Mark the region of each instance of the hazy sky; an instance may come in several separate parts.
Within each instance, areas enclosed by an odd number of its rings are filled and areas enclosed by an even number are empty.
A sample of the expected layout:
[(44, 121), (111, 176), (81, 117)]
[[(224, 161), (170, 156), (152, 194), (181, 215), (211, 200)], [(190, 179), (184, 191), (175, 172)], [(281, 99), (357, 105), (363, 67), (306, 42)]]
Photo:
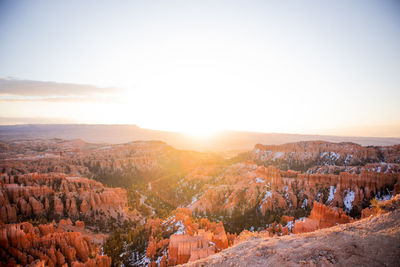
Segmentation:
[(147, 128), (195, 132), (204, 132), (227, 129), (269, 132), (316, 133), (386, 136), (400, 136), (400, 1), (394, 1), (186, 1), (0, 1), (0, 124), (40, 122), (131, 123)]

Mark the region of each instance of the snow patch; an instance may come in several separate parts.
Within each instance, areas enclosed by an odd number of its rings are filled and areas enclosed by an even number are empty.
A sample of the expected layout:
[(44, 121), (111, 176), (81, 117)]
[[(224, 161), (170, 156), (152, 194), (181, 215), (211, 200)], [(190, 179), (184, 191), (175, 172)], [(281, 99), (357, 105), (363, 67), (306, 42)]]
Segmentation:
[(392, 195), (383, 195), (379, 198), (376, 199), (379, 201), (383, 201), (390, 200), (392, 197)]
[(295, 221), (300, 222), (305, 222), (306, 218), (307, 217), (302, 217), (297, 220)]
[(193, 196), (191, 203), (191, 205), (195, 203), (196, 201), (197, 203), (198, 198), (195, 196)]
[(348, 214), (352, 209), (352, 204), (355, 198), (355, 192), (353, 191), (348, 190), (346, 195), (344, 199), (345, 210)]
[(354, 157), (353, 156), (352, 154), (348, 155), (347, 155), (344, 162), (346, 165), (349, 164), (350, 160)]
[(275, 160), (283, 156), (284, 153), (282, 152), (276, 152), (274, 155), (272, 160)]
[(177, 230), (175, 233), (177, 235), (181, 235), (185, 234), (185, 227), (182, 221), (180, 220), (174, 225), (179, 228)]
[(267, 199), (272, 197), (272, 193), (270, 191), (266, 191), (265, 194), (265, 195), (262, 201), (263, 202), (267, 201)]
[(329, 202), (333, 200), (334, 199), (334, 195), (336, 192), (336, 187), (334, 186), (330, 186), (330, 190), (328, 200), (327, 198), (327, 202)]
[[(148, 266), (150, 264), (151, 260), (152, 259), (148, 258), (145, 254), (141, 259), (135, 262), (138, 266)], [(138, 258), (139, 257), (139, 253), (136, 253), (136, 257)], [(133, 254), (132, 256), (134, 256)]]
[[(386, 169), (384, 173), (388, 173), (390, 170), (390, 166), (388, 163), (386, 166)], [(400, 160), (400, 159), (399, 158), (399, 160)]]
[(333, 160), (338, 160), (340, 158), (340, 154), (338, 154), (334, 152), (330, 152), (330, 158)]
[(289, 221), (286, 225), (287, 229), (288, 227), (289, 232), (292, 232), (294, 226), (294, 222), (293, 221)]
[[(232, 194), (232, 192), (228, 197), (227, 196), (225, 201), (224, 204), (227, 204), (228, 203), (230, 198)], [(227, 195), (226, 193), (225, 197)]]
[(260, 177), (256, 177), (255, 181), (256, 179), (256, 183), (265, 183), (265, 180), (261, 179)]
[(390, 200), (392, 197), (393, 191), (387, 193), (390, 193), (388, 194), (382, 194), (379, 190), (375, 198), (376, 200), (381, 201)]
[(302, 204), (301, 207), (301, 208), (305, 209), (307, 207), (308, 203), (308, 199), (305, 199)]

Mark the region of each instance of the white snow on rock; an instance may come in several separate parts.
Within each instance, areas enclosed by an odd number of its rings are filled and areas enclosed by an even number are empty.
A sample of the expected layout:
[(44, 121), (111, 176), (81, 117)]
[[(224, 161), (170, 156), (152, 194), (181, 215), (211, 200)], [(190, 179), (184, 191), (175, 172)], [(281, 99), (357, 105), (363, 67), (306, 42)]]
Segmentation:
[[(388, 173), (390, 170), (390, 164), (386, 164), (386, 169), (384, 173)], [(393, 171), (392, 172), (393, 174)]]
[(283, 156), (284, 153), (282, 152), (276, 152), (273, 157), (273, 160), (275, 160)]
[(261, 179), (260, 177), (256, 177), (256, 183), (265, 183), (265, 180)]
[(327, 202), (329, 202), (333, 200), (334, 199), (334, 195), (336, 192), (336, 187), (334, 186), (330, 186), (330, 190), (328, 200), (327, 198)]
[(377, 195), (375, 197), (376, 200), (380, 201), (384, 201), (389, 200), (391, 199), (393, 195), (393, 191), (389, 192), (387, 193), (389, 194), (385, 194), (378, 191)]
[(302, 204), (301, 207), (301, 208), (305, 209), (306, 208), (308, 203), (308, 199), (305, 199)]
[(379, 201), (383, 201), (390, 200), (392, 197), (392, 195), (383, 195), (379, 198), (376, 199)]
[(267, 201), (267, 199), (272, 197), (272, 193), (270, 191), (266, 191), (265, 195), (262, 201), (263, 202)]
[[(150, 264), (151, 260), (152, 259), (148, 258), (145, 254), (142, 258), (135, 262), (138, 266), (148, 266)], [(137, 252), (136, 254), (137, 258), (139, 255)], [(133, 254), (132, 257), (133, 259)]]
[(333, 160), (338, 160), (340, 158), (340, 154), (338, 154), (334, 152), (330, 152), (330, 158)]
[(302, 217), (296, 220), (298, 222), (305, 222), (306, 217), (305, 219), (305, 217)]
[(294, 226), (294, 222), (293, 221), (289, 221), (286, 225), (286, 226), (290, 232), (291, 234)]
[(185, 234), (185, 227), (182, 221), (180, 219), (175, 225), (177, 228), (178, 226), (178, 230), (174, 233), (177, 235), (181, 235)]
[(265, 160), (263, 159), (268, 158), (269, 155), (272, 154), (272, 151), (262, 151), (258, 150), (258, 153), (256, 150), (257, 158), (258, 158), (262, 160)]
[(349, 164), (351, 159), (353, 158), (353, 155), (352, 154), (348, 154), (345, 159), (345, 163), (344, 161), (345, 164)]
[(226, 198), (226, 199), (224, 203), (225, 204), (227, 204), (228, 203), (230, 198), (232, 194), (232, 192), (228, 197), (228, 193), (227, 192), (225, 196)]
[(355, 192), (353, 191), (348, 190), (346, 195), (344, 199), (345, 210), (348, 214), (352, 209), (352, 204), (355, 198)]
[(198, 198), (195, 196), (193, 196), (191, 203), (191, 204), (195, 204), (193, 203), (197, 202)]

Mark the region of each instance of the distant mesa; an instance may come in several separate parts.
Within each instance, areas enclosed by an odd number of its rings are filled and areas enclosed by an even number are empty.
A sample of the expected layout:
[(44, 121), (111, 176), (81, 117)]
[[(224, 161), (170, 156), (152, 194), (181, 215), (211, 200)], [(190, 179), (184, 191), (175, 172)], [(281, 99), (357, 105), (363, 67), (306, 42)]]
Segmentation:
[(136, 125), (121, 125), (59, 124), (27, 124), (25, 125), (6, 125), (0, 126), (0, 140), (6, 141), (15, 140), (44, 138), (81, 139), (90, 143), (108, 143), (112, 144), (125, 143), (138, 140), (161, 140), (176, 148), (183, 149), (203, 151), (246, 151), (251, 149), (257, 144), (270, 144), (275, 145), (293, 142), (319, 140), (333, 142), (353, 142), (362, 145), (389, 145), (400, 144), (400, 138), (358, 137), (345, 137), (339, 136), (317, 135), (284, 134), (276, 133), (264, 133), (233, 131), (224, 131), (214, 135), (201, 142), (197, 139), (185, 134), (141, 128)]

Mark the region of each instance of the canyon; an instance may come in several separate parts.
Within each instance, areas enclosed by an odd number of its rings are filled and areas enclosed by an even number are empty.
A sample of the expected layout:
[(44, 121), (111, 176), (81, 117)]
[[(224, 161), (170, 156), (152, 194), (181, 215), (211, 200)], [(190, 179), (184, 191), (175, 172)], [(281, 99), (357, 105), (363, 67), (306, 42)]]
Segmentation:
[[(170, 266), (182, 264), (196, 264), (204, 259), (216, 259), (239, 246), (247, 246), (255, 240), (274, 240), (278, 238), (300, 238), (304, 235), (360, 222), (373, 216), (378, 217), (387, 213), (381, 203), (395, 202), (400, 191), (400, 145), (366, 147), (351, 143), (335, 143), (312, 141), (275, 145), (256, 145), (253, 150), (228, 157), (226, 153), (202, 152), (179, 150), (159, 141), (139, 141), (123, 144), (93, 144), (78, 140), (46, 139), (29, 139), (0, 142), (0, 252), (2, 256), (1, 266), (13, 265), (52, 266)], [(389, 212), (398, 209), (395, 204)]]

